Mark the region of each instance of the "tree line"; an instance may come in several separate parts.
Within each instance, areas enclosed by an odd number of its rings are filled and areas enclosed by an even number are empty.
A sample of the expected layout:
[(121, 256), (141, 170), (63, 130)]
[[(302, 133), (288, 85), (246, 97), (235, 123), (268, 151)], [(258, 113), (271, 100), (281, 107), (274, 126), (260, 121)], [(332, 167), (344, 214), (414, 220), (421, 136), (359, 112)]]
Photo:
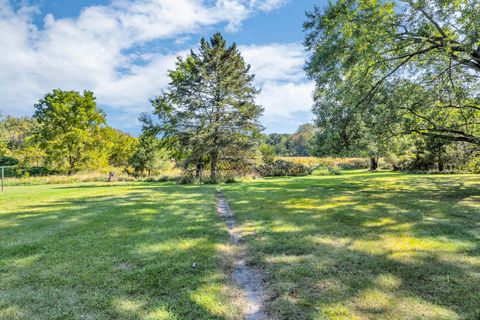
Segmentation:
[(107, 126), (104, 112), (97, 107), (93, 93), (89, 91), (81, 93), (74, 91), (64, 91), (57, 89), (44, 96), (35, 106), (35, 112), (33, 117), (22, 117), (18, 118), (7, 116), (0, 119), (0, 165), (17, 165), (19, 172), (41, 175), (52, 173), (65, 173), (72, 174), (81, 170), (94, 170), (111, 166), (118, 167), (127, 166), (130, 158), (138, 143), (138, 139), (111, 127)]

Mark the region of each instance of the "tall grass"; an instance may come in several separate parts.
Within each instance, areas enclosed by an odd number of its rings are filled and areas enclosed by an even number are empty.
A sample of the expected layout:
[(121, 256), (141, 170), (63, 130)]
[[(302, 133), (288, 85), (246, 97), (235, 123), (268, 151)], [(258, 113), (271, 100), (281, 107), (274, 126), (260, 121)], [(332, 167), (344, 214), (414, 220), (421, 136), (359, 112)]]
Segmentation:
[[(63, 184), (87, 182), (107, 182), (109, 174), (102, 171), (95, 171), (93, 172), (83, 172), (72, 175), (59, 175), (20, 177), (5, 177), (5, 185), (8, 186), (35, 185), (54, 184)], [(181, 174), (181, 170), (173, 168), (148, 177), (135, 177), (122, 172), (120, 170), (113, 170), (116, 174), (116, 180), (121, 182), (142, 181), (150, 182), (163, 181), (177, 179)]]
[(281, 157), (280, 159), (304, 165), (310, 167), (316, 168), (320, 168), (337, 167), (341, 169), (365, 169), (369, 168), (369, 159), (365, 158), (351, 158), (329, 157)]

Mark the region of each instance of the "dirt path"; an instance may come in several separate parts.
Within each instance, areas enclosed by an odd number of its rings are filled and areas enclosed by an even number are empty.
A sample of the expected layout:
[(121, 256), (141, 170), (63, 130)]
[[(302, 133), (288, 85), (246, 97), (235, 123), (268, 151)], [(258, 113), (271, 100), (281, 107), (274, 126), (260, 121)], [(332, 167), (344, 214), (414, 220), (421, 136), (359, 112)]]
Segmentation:
[(220, 190), (217, 194), (217, 210), (220, 216), (224, 219), (229, 231), (231, 243), (239, 248), (239, 254), (235, 257), (232, 275), (233, 279), (242, 290), (245, 302), (244, 315), (245, 320), (265, 320), (269, 318), (263, 310), (266, 295), (263, 286), (263, 282), (259, 273), (253, 268), (247, 265), (245, 259), (245, 251), (242, 245), (241, 236), (235, 228), (235, 221), (234, 216), (223, 193)]

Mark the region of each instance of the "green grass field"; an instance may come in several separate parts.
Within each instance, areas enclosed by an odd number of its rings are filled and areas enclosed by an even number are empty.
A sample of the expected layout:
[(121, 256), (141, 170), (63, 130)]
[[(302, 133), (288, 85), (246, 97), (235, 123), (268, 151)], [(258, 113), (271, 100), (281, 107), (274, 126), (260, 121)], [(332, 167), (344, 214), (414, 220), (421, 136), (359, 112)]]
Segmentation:
[[(234, 211), (239, 229), (245, 236), (249, 262), (262, 270), (269, 296), (266, 307), (274, 319), (480, 319), (480, 176), (412, 175), (392, 173), (364, 173), (356, 171), (339, 176), (320, 176), (269, 179), (220, 186)], [(215, 212), (215, 186), (182, 186), (169, 183), (120, 183), (113, 185), (102, 183), (8, 187), (5, 194), (0, 195), (0, 319), (237, 319), (239, 312), (236, 289), (229, 279), (229, 263), (226, 257), (231, 250), (225, 225)]]
[[(237, 312), (229, 297), (229, 283), (222, 264), (221, 250), (228, 242), (228, 235), (222, 222), (217, 218), (215, 208), (215, 189), (211, 187), (192, 187), (167, 184), (119, 184), (113, 186), (106, 184), (85, 184), (9, 187), (4, 195), (0, 195), (0, 319), (212, 319), (232, 318)], [(197, 269), (191, 268), (196, 261)]]
[(272, 297), (268, 307), (271, 313), (283, 319), (480, 319), (480, 176), (410, 175), (391, 173), (366, 173), (354, 172), (341, 176), (332, 176), (277, 179), (226, 186), (225, 192), (247, 238), (252, 263), (263, 269)]

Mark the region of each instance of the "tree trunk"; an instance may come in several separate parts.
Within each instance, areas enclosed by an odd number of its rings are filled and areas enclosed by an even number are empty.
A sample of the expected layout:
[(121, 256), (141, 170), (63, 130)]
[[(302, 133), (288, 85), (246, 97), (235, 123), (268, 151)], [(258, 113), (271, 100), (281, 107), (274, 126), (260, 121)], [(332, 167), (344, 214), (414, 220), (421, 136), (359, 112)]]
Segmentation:
[(211, 178), (212, 182), (216, 182), (217, 181), (218, 171), (218, 151), (214, 151), (211, 155)]
[(70, 176), (74, 174), (75, 172), (75, 161), (70, 161), (69, 166), (68, 175)]
[(438, 153), (438, 168), (439, 172), (443, 172), (444, 171), (444, 167), (443, 154), (442, 150), (440, 149)]
[(111, 172), (109, 173), (108, 182), (115, 182), (117, 178), (116, 179), (116, 174), (113, 172)]
[(376, 157), (370, 157), (370, 169), (368, 170), (372, 171), (376, 171), (378, 167), (378, 158)]
[(203, 174), (203, 170), (204, 164), (202, 162), (198, 162), (196, 166), (196, 178), (200, 179), (201, 178)]

